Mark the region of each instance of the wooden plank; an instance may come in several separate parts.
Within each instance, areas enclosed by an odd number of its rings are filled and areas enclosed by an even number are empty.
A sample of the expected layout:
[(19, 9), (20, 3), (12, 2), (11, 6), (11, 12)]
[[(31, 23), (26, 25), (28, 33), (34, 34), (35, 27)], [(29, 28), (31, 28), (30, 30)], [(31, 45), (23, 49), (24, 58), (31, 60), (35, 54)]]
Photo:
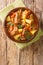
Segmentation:
[(6, 5), (6, 0), (0, 0), (0, 9), (3, 9)]
[[(0, 65), (6, 65), (7, 64), (6, 55), (6, 36), (4, 32), (4, 28), (1, 20), (0, 22)], [(0, 0), (0, 9), (4, 8), (6, 5), (6, 4), (5, 0)]]
[[(35, 42), (33, 49), (34, 49), (34, 65), (43, 65), (43, 36), (38, 40), (40, 41)], [(35, 6), (34, 11), (36, 14), (39, 20), (40, 25), (41, 23), (41, 21), (42, 17), (41, 19), (42, 15), (42, 11), (41, 13), (42, 9), (42, 3), (41, 5), (42, 1), (40, 0), (34, 0), (34, 2)]]
[(8, 38), (7, 39), (7, 59), (8, 65), (19, 65), (19, 51), (14, 42), (12, 41)]
[(11, 2), (11, 3), (15, 1), (16, 0), (10, 0)]
[(11, 2), (11, 0), (5, 0), (7, 1), (7, 5), (9, 5)]
[(7, 0), (7, 5), (8, 5), (15, 1), (16, 0)]
[(20, 65), (33, 65), (33, 59), (34, 61), (33, 56), (33, 46), (31, 46), (33, 45), (29, 46), (26, 48), (22, 50), (21, 49), (20, 58)]
[[(7, 64), (10, 65), (19, 65), (19, 51), (20, 51), (16, 46), (14, 42), (7, 37)], [(13, 2), (15, 0), (7, 0), (7, 5)]]
[[(31, 45), (27, 47), (20, 51), (20, 62), (19, 60), (20, 64), (21, 65), (33, 65), (33, 59), (34, 61), (33, 54), (33, 45)], [(29, 1), (31, 0), (23, 0), (24, 4), (29, 8), (32, 10), (33, 10), (33, 0)], [(30, 6), (30, 4), (31, 4), (31, 5)]]
[(26, 6), (27, 7), (32, 10), (33, 10), (33, 0), (22, 0)]
[(43, 0), (35, 0), (36, 5), (36, 9), (37, 8), (41, 11), (43, 11)]
[(6, 57), (6, 36), (4, 32), (3, 26), (2, 25), (2, 21), (0, 21), (0, 65), (6, 65), (7, 64)]
[(43, 37), (41, 37), (41, 39), (34, 44), (34, 65), (43, 65)]

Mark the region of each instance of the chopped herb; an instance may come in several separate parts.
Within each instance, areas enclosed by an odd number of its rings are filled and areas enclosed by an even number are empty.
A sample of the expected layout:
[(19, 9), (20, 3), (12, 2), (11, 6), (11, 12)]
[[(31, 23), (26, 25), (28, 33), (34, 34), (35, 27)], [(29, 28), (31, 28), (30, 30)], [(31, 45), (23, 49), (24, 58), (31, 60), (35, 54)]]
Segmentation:
[(27, 29), (25, 32), (25, 37), (27, 40), (31, 38), (31, 34)]
[(17, 25), (18, 29), (20, 29), (24, 27), (20, 24)]
[(17, 41), (18, 39), (18, 41), (21, 40), (21, 37), (18, 37)]
[(13, 26), (15, 25), (11, 22), (9, 22), (6, 24)]
[(34, 29), (35, 25), (34, 26), (34, 22), (31, 23), (31, 28)]

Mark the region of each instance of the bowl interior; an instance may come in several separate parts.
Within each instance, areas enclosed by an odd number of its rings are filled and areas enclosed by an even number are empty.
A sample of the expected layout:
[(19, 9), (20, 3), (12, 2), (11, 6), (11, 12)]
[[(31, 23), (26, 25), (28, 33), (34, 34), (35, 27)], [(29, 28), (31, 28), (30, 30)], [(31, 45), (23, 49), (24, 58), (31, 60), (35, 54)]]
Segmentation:
[[(19, 7), (17, 8), (16, 8), (10, 11), (7, 15), (4, 22), (4, 27), (6, 35), (12, 40), (18, 43), (19, 42), (19, 43), (23, 43), (31, 41), (33, 38), (34, 40), (35, 35), (36, 36), (39, 29), (39, 24), (38, 19), (36, 15), (29, 9), (24, 7)], [(9, 14), (10, 16), (12, 12), (15, 12), (20, 9), (26, 10), (30, 10), (31, 12), (32, 13), (33, 13), (35, 19), (35, 21), (37, 24), (36, 23), (37, 28), (37, 32), (28, 40), (23, 41), (18, 41), (13, 38), (12, 37), (7, 30), (6, 23), (7, 25), (6, 20), (6, 19)]]

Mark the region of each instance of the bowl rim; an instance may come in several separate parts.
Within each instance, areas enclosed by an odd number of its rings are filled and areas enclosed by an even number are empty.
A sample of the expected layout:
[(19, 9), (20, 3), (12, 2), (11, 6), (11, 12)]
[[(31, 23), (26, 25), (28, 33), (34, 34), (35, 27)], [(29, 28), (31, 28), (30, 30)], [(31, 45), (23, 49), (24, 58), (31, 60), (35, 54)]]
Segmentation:
[[(38, 18), (34, 12), (28, 8), (26, 7), (17, 7), (15, 8), (11, 10), (10, 9), (10, 13), (9, 11), (5, 18), (4, 23), (4, 28), (5, 32), (8, 37), (9, 38), (15, 42), (20, 43), (28, 43), (34, 39), (38, 32), (39, 28), (39, 22)], [(26, 41), (18, 41), (13, 39), (9, 34), (6, 29), (6, 17), (13, 11), (15, 11), (19, 9), (23, 9), (30, 10), (37, 19), (38, 24), (38, 28), (35, 34), (33, 35), (35, 36), (31, 39)]]

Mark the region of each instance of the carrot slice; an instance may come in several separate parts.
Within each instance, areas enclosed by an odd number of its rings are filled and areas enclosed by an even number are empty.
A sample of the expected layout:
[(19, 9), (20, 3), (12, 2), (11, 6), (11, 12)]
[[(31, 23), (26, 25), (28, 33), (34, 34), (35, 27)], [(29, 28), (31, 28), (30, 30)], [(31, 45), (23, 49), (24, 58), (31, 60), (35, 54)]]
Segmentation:
[(15, 14), (14, 12), (11, 16), (11, 18), (14, 18)]

